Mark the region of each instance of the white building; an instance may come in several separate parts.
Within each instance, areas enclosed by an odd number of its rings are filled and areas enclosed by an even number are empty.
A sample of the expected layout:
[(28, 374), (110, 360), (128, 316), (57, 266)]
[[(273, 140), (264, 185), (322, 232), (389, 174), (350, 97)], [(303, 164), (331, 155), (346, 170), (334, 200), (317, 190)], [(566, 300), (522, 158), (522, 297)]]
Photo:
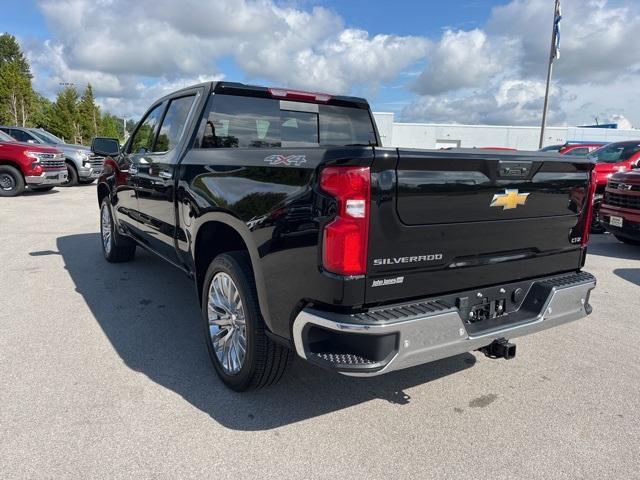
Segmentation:
[[(393, 113), (375, 112), (374, 117), (384, 146), (435, 149), (451, 147), (471, 148), (476, 147), (507, 147), (522, 150), (538, 150), (540, 127), (474, 125), (409, 123), (395, 123)], [(567, 141), (600, 141), (609, 142), (640, 139), (640, 130), (635, 129), (627, 130), (600, 128), (558, 127), (546, 127), (545, 132), (545, 138), (544, 145), (561, 144)]]

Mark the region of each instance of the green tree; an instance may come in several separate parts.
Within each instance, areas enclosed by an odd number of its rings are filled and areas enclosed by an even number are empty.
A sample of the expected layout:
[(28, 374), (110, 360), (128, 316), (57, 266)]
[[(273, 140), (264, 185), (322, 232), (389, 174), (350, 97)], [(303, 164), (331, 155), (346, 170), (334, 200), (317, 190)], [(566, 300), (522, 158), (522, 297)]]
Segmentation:
[(118, 118), (111, 114), (107, 112), (103, 114), (100, 122), (99, 135), (106, 137), (117, 138), (122, 141), (123, 137), (121, 133), (122, 129), (122, 121)]
[(51, 132), (70, 143), (82, 143), (83, 139), (79, 119), (79, 99), (77, 91), (72, 87), (66, 87), (59, 92), (51, 110), (51, 115), (49, 128)]
[(79, 102), (78, 109), (79, 122), (83, 140), (89, 142), (94, 137), (98, 135), (100, 124), (100, 114), (99, 107), (96, 105), (91, 85), (88, 84)]
[(29, 64), (21, 49), (21, 48), (16, 38), (12, 35), (8, 33), (0, 34), (0, 66), (6, 63), (15, 63), (22, 75), (30, 79), (32, 78)]
[(53, 102), (36, 92), (34, 94), (32, 105), (32, 113), (30, 121), (30, 125), (36, 127), (47, 129), (49, 129), (52, 122), (53, 110)]
[(0, 122), (22, 126), (26, 126), (29, 122), (32, 109), (32, 103), (34, 95), (30, 78), (24, 75), (21, 71), (20, 65), (16, 62), (3, 62), (0, 66)]

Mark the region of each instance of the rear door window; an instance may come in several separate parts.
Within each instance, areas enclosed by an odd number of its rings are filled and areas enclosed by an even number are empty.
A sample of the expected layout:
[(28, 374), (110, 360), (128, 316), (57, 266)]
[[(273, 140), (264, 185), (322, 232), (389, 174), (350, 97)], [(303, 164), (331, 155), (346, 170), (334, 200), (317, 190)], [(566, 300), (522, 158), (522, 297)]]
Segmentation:
[(155, 152), (165, 152), (173, 149), (181, 139), (185, 129), (186, 123), (196, 95), (189, 96), (172, 99), (169, 104), (168, 108), (161, 125), (154, 149)]
[(370, 114), (367, 109), (300, 103), (299, 110), (294, 109), (296, 102), (287, 102), (274, 99), (215, 94), (209, 100), (200, 142), (200, 148), (254, 148), (334, 146), (361, 145), (376, 145), (375, 132)]

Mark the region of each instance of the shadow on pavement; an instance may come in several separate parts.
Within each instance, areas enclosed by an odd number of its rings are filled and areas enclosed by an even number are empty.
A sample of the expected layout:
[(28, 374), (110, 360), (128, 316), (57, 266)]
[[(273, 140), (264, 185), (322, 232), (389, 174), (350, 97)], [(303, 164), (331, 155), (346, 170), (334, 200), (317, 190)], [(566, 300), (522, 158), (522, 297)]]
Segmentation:
[(322, 415), (375, 399), (380, 399), (396, 404), (408, 404), (411, 400), (405, 389), (470, 368), (476, 362), (473, 354), (464, 354), (434, 363), (368, 379), (349, 378), (314, 367), (299, 359), (294, 362), (279, 384), (259, 391), (241, 394), (230, 391), (217, 379), (206, 352), (196, 293), (192, 283), (183, 273), (153, 255), (139, 249), (133, 262), (128, 264), (109, 264), (103, 260), (99, 242), (99, 234), (95, 233), (58, 237), (57, 246), (77, 290), (81, 294), (115, 350), (129, 368), (144, 374), (153, 381), (173, 391), (226, 427), (239, 430), (261, 430), (274, 428)]
[(29, 196), (44, 196), (56, 194), (60, 193), (56, 188), (46, 191), (36, 191), (29, 188), (27, 188), (23, 193), (22, 195)]
[(619, 241), (611, 234), (600, 234), (598, 235), (591, 235), (590, 238), (588, 248), (588, 254), (593, 255), (604, 256), (614, 258), (640, 260), (640, 247), (626, 244)]
[(621, 268), (619, 269), (614, 269), (613, 272), (614, 274), (623, 279), (640, 286), (640, 268)]

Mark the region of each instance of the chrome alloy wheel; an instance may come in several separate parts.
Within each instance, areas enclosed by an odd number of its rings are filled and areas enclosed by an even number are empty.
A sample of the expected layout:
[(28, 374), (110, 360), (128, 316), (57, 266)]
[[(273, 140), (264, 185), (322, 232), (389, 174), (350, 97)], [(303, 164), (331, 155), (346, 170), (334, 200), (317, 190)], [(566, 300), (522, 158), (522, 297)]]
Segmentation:
[(103, 247), (106, 255), (110, 254), (112, 246), (112, 241), (111, 218), (108, 206), (105, 202), (102, 207), (101, 216), (101, 230)]
[(234, 375), (240, 371), (244, 363), (247, 348), (245, 315), (241, 298), (237, 287), (231, 277), (226, 272), (219, 272), (214, 275), (209, 288), (207, 307), (207, 312), (210, 336), (213, 348), (220, 365), (227, 374)]

